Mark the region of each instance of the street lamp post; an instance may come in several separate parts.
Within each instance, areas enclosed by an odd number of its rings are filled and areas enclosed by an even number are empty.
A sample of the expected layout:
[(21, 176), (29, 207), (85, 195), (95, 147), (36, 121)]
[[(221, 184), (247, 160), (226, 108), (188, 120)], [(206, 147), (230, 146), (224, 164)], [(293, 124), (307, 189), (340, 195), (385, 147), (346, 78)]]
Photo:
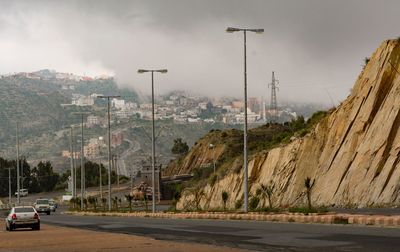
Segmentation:
[(75, 186), (75, 173), (74, 160), (74, 156), (73, 139), (73, 128), (71, 125), (70, 132), (70, 162), (71, 170), (72, 188), (72, 197), (74, 198), (76, 197)]
[(110, 112), (110, 99), (113, 98), (118, 98), (121, 96), (115, 95), (109, 95), (105, 96), (97, 96), (97, 98), (103, 98), (107, 99), (107, 103), (108, 119), (108, 165), (109, 163), (108, 168), (108, 210), (111, 211), (111, 168), (112, 168), (111, 163), (111, 130), (110, 132), (111, 126), (110, 121), (111, 117)]
[(85, 209), (84, 208), (84, 204), (85, 190), (86, 190), (85, 185), (85, 176), (84, 157), (84, 115), (87, 115), (91, 113), (85, 112), (75, 112), (74, 115), (78, 115), (81, 116), (81, 210)]
[(244, 124), (244, 155), (244, 184), (243, 182), (244, 190), (244, 212), (248, 212), (248, 173), (247, 140), (247, 87), (247, 48), (246, 50), (247, 44), (246, 46), (247, 40), (247, 32), (254, 32), (259, 34), (264, 32), (264, 29), (248, 29), (228, 27), (225, 31), (229, 33), (238, 32), (243, 32), (244, 36), (244, 115), (245, 119)]
[(150, 70), (140, 69), (139, 68), (138, 73), (142, 73), (151, 72), (151, 76), (152, 94), (152, 210), (153, 214), (156, 210), (155, 203), (155, 124), (154, 95), (154, 72), (163, 73), (167, 73), (167, 69)]
[(8, 173), (9, 185), (9, 189), (8, 187), (9, 193), (9, 205), (11, 208), (12, 200), (12, 193), (11, 189), (12, 191), (11, 180), (11, 170), (16, 168), (14, 168), (9, 167), (5, 169), (8, 169)]
[(19, 155), (19, 124), (17, 121), (16, 126), (16, 152), (17, 158), (16, 156), (17, 176), (17, 203), (20, 204), (20, 172)]
[(209, 148), (213, 150), (213, 165), (214, 175), (216, 171), (216, 167), (215, 152), (215, 145), (211, 144), (209, 144)]
[(101, 165), (102, 167), (101, 160), (101, 149), (99, 145), (99, 186), (100, 196), (100, 200), (104, 199), (103, 198), (102, 183), (102, 169)]

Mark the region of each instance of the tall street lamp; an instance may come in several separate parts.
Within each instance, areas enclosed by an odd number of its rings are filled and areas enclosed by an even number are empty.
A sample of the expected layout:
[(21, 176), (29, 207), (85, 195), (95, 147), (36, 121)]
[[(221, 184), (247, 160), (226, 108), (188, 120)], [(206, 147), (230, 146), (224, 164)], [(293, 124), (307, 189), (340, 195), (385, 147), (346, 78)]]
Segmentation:
[(245, 118), (244, 125), (244, 184), (243, 182), (244, 188), (244, 212), (248, 212), (248, 173), (247, 140), (247, 60), (246, 41), (247, 37), (246, 39), (247, 32), (253, 32), (259, 34), (263, 33), (265, 29), (248, 29), (228, 27), (225, 31), (229, 33), (238, 32), (243, 32), (244, 36), (244, 114)]
[(102, 98), (107, 99), (108, 113), (108, 165), (109, 163), (108, 168), (108, 210), (111, 211), (111, 168), (112, 168), (111, 163), (111, 130), (110, 132), (111, 126), (110, 121), (111, 117), (110, 112), (110, 99), (117, 98), (121, 97), (118, 95), (108, 95), (106, 96), (97, 96), (97, 98)]
[(16, 152), (17, 158), (16, 156), (17, 176), (17, 193), (18, 191), (17, 198), (17, 203), (20, 204), (20, 193), (21, 195), (20, 188), (20, 170), (19, 153), (19, 124), (17, 121), (16, 126)]
[(79, 115), (81, 118), (81, 210), (85, 209), (84, 208), (84, 197), (86, 196), (85, 193), (86, 188), (85, 187), (85, 176), (84, 157), (84, 116), (91, 114), (88, 112), (75, 112), (73, 114), (75, 115)]
[(140, 69), (139, 68), (138, 73), (142, 73), (151, 72), (151, 76), (152, 94), (152, 212), (154, 213), (156, 209), (155, 208), (155, 134), (154, 105), (154, 72), (163, 73), (167, 73), (167, 69), (150, 70)]
[(215, 145), (213, 144), (209, 144), (209, 148), (213, 150), (213, 165), (214, 175), (216, 171), (216, 167), (215, 152)]

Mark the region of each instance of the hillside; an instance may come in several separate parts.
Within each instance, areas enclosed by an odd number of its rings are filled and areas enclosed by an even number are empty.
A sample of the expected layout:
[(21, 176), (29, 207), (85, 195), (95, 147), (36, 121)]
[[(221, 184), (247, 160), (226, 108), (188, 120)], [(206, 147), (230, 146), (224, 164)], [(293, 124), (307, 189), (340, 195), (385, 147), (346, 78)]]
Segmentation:
[[(303, 205), (306, 201), (304, 183), (306, 176), (316, 180), (312, 195), (312, 202), (316, 205), (355, 206), (371, 206), (396, 205), (400, 204), (400, 164), (400, 137), (398, 130), (400, 123), (400, 79), (399, 75), (400, 53), (400, 42), (393, 40), (383, 42), (374, 53), (358, 78), (352, 91), (348, 98), (333, 111), (319, 122), (304, 136), (300, 136), (286, 144), (254, 154), (249, 161), (249, 192), (252, 196), (261, 184), (273, 183), (275, 187), (273, 199), (276, 205), (285, 206), (294, 206)], [(243, 199), (243, 174), (239, 161), (239, 169), (231, 169), (225, 174), (220, 174), (215, 181), (200, 184), (205, 196), (201, 197), (200, 204), (201, 208), (217, 208), (221, 206), (221, 193), (225, 191), (229, 192), (228, 207), (233, 208), (235, 203)], [(199, 163), (209, 162), (211, 154), (203, 148), (196, 149), (196, 145), (184, 160), (182, 168), (172, 168), (176, 171), (189, 167), (193, 168)], [(185, 190), (176, 207), (182, 209), (194, 200), (193, 190)], [(196, 165), (185, 166), (185, 161)], [(217, 154), (223, 152), (222, 148), (217, 150)], [(190, 162), (190, 157), (195, 157)]]

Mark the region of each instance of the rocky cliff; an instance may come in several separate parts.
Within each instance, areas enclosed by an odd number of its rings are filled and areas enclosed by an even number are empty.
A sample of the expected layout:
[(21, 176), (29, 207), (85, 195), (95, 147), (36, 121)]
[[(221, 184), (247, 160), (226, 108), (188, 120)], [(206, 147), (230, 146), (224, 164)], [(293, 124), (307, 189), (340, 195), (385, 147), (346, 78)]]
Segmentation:
[[(398, 130), (400, 126), (400, 42), (395, 40), (384, 41), (374, 53), (358, 78), (352, 91), (348, 98), (326, 117), (316, 125), (312, 131), (303, 137), (298, 137), (286, 145), (253, 155), (249, 161), (249, 191), (252, 196), (261, 184), (273, 183), (275, 187), (273, 198), (274, 204), (282, 206), (302, 205), (306, 202), (304, 182), (306, 176), (316, 180), (312, 192), (312, 201), (314, 205), (356, 206), (369, 206), (398, 205), (400, 200), (400, 134)], [(221, 193), (226, 190), (229, 194), (228, 207), (233, 208), (236, 201), (243, 199), (243, 171), (236, 172), (232, 170), (212, 184), (208, 183), (202, 187), (203, 193), (200, 200), (200, 207), (205, 208), (218, 208), (222, 206)], [(187, 207), (195, 198), (193, 190), (185, 190), (177, 206), (178, 210)], [(200, 152), (190, 153), (193, 157), (197, 155), (196, 160), (205, 160), (198, 157), (204, 155)], [(180, 166), (189, 169), (190, 165)], [(209, 153), (204, 149), (203, 153)]]

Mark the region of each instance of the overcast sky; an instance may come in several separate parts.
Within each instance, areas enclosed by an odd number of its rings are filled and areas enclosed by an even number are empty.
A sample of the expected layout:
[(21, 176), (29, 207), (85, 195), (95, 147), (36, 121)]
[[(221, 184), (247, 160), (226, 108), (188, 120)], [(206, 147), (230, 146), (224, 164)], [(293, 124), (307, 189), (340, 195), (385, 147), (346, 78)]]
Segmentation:
[(336, 105), (347, 96), (362, 67), (364, 57), (370, 56), (383, 40), (400, 36), (400, 1), (394, 0), (334, 0), (330, 1), (312, 0), (273, 1), (261, 0), (168, 0), (114, 1), (0, 1), (0, 73), (31, 71), (47, 68), (59, 71), (92, 76), (103, 74), (114, 74), (120, 85), (140, 90), (145, 93), (150, 93), (150, 75), (137, 75), (137, 68), (168, 68), (168, 74), (156, 75), (156, 92), (161, 93), (176, 89), (181, 89), (194, 93), (212, 96), (241, 96), (243, 87), (243, 33), (230, 34), (225, 32), (226, 27), (265, 28), (265, 34), (248, 34), (248, 79), (250, 96), (269, 96), (270, 91), (267, 86), (270, 82), (272, 70), (276, 72), (276, 78), (280, 80), (278, 99), (282, 100), (319, 102), (332, 104), (329, 94)]

